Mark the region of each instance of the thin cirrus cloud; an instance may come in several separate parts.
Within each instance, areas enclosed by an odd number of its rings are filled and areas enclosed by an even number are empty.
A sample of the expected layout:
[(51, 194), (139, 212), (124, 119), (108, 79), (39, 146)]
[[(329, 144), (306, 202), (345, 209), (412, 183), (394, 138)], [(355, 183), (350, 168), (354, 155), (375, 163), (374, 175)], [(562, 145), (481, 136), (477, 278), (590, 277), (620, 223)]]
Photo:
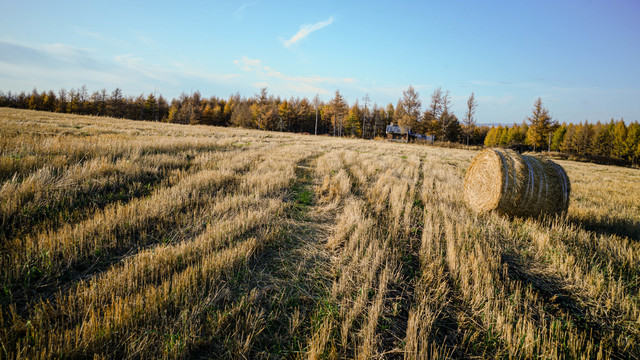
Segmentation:
[(246, 9), (252, 6), (259, 4), (262, 0), (258, 0), (251, 2), (242, 4), (241, 6), (236, 9), (234, 13), (236, 18), (239, 19), (241, 19), (243, 14)]
[(84, 84), (91, 88), (117, 87), (146, 92), (159, 86), (169, 91), (168, 96), (174, 96), (184, 89), (185, 83), (202, 86), (223, 85), (231, 84), (236, 74), (217, 74), (207, 70), (179, 63), (161, 64), (146, 61), (142, 58), (131, 54), (117, 55), (112, 58), (106, 58), (95, 51), (62, 44), (25, 44), (0, 41), (0, 82), (3, 86), (2, 90), (20, 90), (24, 88), (24, 83), (32, 83), (40, 88), (56, 89), (68, 87), (73, 88)]
[(254, 76), (259, 81), (253, 84), (260, 84), (260, 88), (269, 85), (274, 89), (289, 92), (300, 93), (315, 93), (317, 92), (325, 94), (331, 93), (330, 91), (322, 87), (328, 85), (354, 85), (358, 80), (351, 78), (341, 78), (323, 77), (318, 75), (298, 76), (293, 76), (282, 73), (265, 64), (259, 59), (252, 59), (244, 56), (238, 60), (234, 60), (234, 64), (241, 70)]
[(306, 24), (301, 27), (299, 31), (288, 40), (283, 41), (285, 47), (289, 48), (291, 46), (297, 43), (305, 38), (311, 34), (311, 33), (326, 27), (332, 24), (334, 20), (333, 16), (330, 16), (327, 20), (315, 23), (316, 24)]

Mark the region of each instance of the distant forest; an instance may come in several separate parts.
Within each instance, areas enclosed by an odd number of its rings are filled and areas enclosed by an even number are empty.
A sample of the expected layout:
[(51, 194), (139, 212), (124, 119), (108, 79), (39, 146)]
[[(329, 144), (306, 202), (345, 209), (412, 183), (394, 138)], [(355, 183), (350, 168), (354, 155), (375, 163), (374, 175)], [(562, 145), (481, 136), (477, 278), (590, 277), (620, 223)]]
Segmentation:
[(338, 90), (328, 103), (319, 99), (295, 98), (285, 99), (269, 94), (265, 87), (252, 97), (248, 98), (235, 94), (226, 99), (213, 96), (205, 99), (199, 92), (184, 94), (170, 101), (157, 94), (126, 96), (119, 87), (109, 93), (106, 89), (90, 93), (84, 85), (78, 89), (53, 91), (9, 93), (0, 92), (0, 107), (8, 107), (56, 112), (176, 123), (242, 127), (265, 130), (364, 138), (384, 138), (387, 125), (394, 123), (418, 133), (435, 136), (439, 144), (513, 147), (526, 150), (559, 152), (581, 160), (637, 166), (640, 158), (640, 124), (636, 121), (628, 125), (621, 119), (603, 123), (560, 124), (551, 118), (540, 98), (535, 102), (532, 113), (522, 124), (509, 126), (477, 126), (475, 113), (478, 106), (473, 93), (469, 96), (464, 116), (460, 119), (452, 112), (449, 92), (438, 88), (431, 95), (430, 102), (423, 112), (419, 94), (410, 85), (395, 106), (391, 103), (385, 106), (369, 103), (368, 96), (349, 105)]

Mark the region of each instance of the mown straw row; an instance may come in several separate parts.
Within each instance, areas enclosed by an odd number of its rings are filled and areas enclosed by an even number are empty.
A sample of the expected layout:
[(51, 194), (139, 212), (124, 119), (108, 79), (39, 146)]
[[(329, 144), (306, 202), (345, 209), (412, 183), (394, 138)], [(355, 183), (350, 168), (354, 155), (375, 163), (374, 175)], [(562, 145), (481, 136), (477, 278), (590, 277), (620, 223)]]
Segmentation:
[[(558, 161), (571, 177), (571, 200), (565, 217), (500, 216), (500, 210), (479, 215), (470, 210), (461, 195), (466, 172), (476, 152), (422, 146), (193, 126), (181, 126), (25, 112), (0, 109), (0, 146), (10, 165), (0, 180), (12, 202), (4, 211), (6, 221), (29, 232), (7, 234), (3, 255), (0, 322), (0, 358), (401, 358), (410, 359), (435, 358), (640, 358), (640, 286), (638, 282), (640, 250), (633, 226), (639, 224), (640, 175), (637, 170)], [(514, 159), (509, 152), (492, 153), (502, 170), (494, 180), (499, 200), (512, 205), (522, 200), (543, 209), (552, 205), (534, 202), (552, 192), (536, 180), (546, 177), (549, 182), (556, 170)], [(108, 190), (111, 183), (128, 188), (151, 185), (146, 193), (77, 208), (71, 198)], [(84, 216), (31, 218), (21, 208), (50, 206)], [(53, 166), (29, 158), (41, 155), (57, 161)], [(520, 192), (502, 195), (506, 181)], [(70, 162), (57, 157), (69, 150)], [(554, 199), (563, 201), (561, 184)], [(116, 141), (123, 151), (107, 146)]]

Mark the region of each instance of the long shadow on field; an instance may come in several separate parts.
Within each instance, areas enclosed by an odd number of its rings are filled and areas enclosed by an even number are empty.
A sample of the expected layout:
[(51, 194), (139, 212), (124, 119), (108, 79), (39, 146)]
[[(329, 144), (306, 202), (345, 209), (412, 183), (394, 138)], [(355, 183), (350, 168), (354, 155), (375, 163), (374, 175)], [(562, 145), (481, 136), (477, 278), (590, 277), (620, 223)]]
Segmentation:
[(598, 234), (607, 236), (610, 235), (614, 235), (622, 237), (627, 237), (636, 241), (640, 241), (640, 223), (629, 221), (625, 219), (621, 219), (611, 216), (604, 219), (580, 218), (570, 217), (569, 221), (575, 225)]
[[(15, 279), (9, 284), (5, 279), (5, 288), (11, 289), (10, 295), (6, 292), (0, 294), (0, 304), (4, 305), (12, 303), (20, 315), (24, 314), (32, 304), (42, 301), (53, 300), (56, 294), (71, 288), (80, 280), (90, 278), (106, 270), (123, 259), (136, 253), (143, 249), (173, 238), (189, 238), (197, 236), (205, 227), (194, 228), (187, 215), (192, 209), (185, 208), (171, 216), (152, 223), (154, 228), (132, 228), (127, 231), (126, 235), (129, 241), (128, 246), (120, 246), (93, 253), (70, 262), (52, 273), (40, 271), (34, 273), (30, 271)], [(218, 192), (225, 192), (237, 187), (237, 178), (214, 190)]]
[[(187, 172), (195, 165), (193, 160), (196, 156), (186, 151), (171, 153), (172, 157), (179, 161), (175, 163), (169, 163), (154, 169), (144, 168), (138, 176), (125, 180), (121, 178), (114, 181), (110, 181), (103, 185), (82, 188), (63, 198), (59, 194), (65, 189), (57, 189), (55, 186), (45, 191), (45, 195), (31, 194), (31, 198), (22, 207), (21, 211), (10, 215), (3, 220), (0, 230), (0, 250), (13, 239), (36, 234), (42, 230), (53, 231), (65, 224), (74, 224), (84, 220), (111, 204), (118, 203), (126, 203), (135, 199), (145, 197), (161, 186), (172, 186), (166, 182), (171, 176), (172, 171), (179, 170)], [(170, 153), (170, 149), (141, 149), (141, 156)], [(194, 146), (193, 150), (198, 156), (216, 149), (209, 146)], [(70, 164), (83, 164), (96, 156), (87, 154), (83, 158)], [(105, 182), (103, 178), (85, 178), (85, 182), (100, 181)], [(123, 157), (123, 154), (110, 158), (113, 164)], [(225, 147), (217, 151), (229, 151)], [(144, 162), (145, 158), (141, 157), (138, 162)], [(186, 158), (186, 164), (179, 163)], [(32, 201), (37, 195), (38, 201)]]
[[(111, 204), (119, 202), (124, 203), (150, 195), (165, 178), (166, 173), (159, 176), (150, 176), (142, 182), (142, 186), (132, 187), (127, 184), (123, 184), (106, 188), (104, 191), (78, 195), (65, 206), (51, 206), (25, 209), (21, 216), (30, 217), (30, 223), (46, 222), (49, 231), (54, 231), (64, 224), (60, 220), (66, 218), (67, 224), (75, 224), (87, 219)], [(6, 305), (14, 301), (19, 309), (28, 303), (41, 299), (43, 295), (57, 291), (57, 284), (77, 278), (90, 276), (93, 271), (99, 271), (99, 267), (83, 265), (78, 269), (67, 269), (61, 276), (57, 276), (57, 282), (47, 278), (43, 270), (35, 266), (31, 267), (23, 276), (11, 281), (5, 279), (2, 284), (7, 291), (0, 293), (0, 305)], [(36, 234), (34, 228), (20, 224), (21, 220), (16, 218), (10, 218), (7, 225), (0, 236), (0, 240), (8, 242), (10, 238)], [(82, 271), (83, 267), (90, 271)], [(122, 256), (116, 256), (117, 260)], [(104, 263), (105, 259), (99, 262)]]
[(315, 203), (309, 165), (312, 159), (304, 159), (296, 168), (297, 180), (286, 200), (289, 204), (287, 225), (279, 241), (274, 242), (258, 254), (254, 255), (248, 263), (228, 280), (224, 294), (216, 302), (211, 309), (217, 319), (232, 318), (226, 322), (215, 320), (216, 327), (206, 340), (190, 351), (189, 357), (242, 358), (262, 358), (267, 357), (290, 358), (303, 354), (312, 330), (311, 319), (328, 287), (326, 274), (330, 260), (320, 241), (328, 237), (328, 223), (335, 218), (328, 214), (320, 215), (310, 209)]
[[(424, 214), (424, 204), (420, 198), (424, 181), (423, 160), (421, 157), (419, 166), (418, 179), (415, 186), (416, 190), (416, 198), (408, 200), (413, 202), (412, 210), (412, 230), (407, 239), (397, 239), (400, 255), (400, 278), (398, 282), (391, 285), (385, 300), (384, 313), (380, 320), (381, 324), (377, 327), (381, 338), (379, 352), (385, 354), (386, 358), (393, 359), (404, 358), (403, 343), (406, 337), (411, 307), (415, 301), (415, 286), (420, 274), (419, 247), (421, 242), (423, 229), (422, 223)], [(375, 212), (370, 207), (372, 216)], [(366, 186), (366, 184), (362, 184), (358, 188)], [(386, 218), (386, 213), (381, 216)], [(380, 219), (381, 223), (386, 220)]]
[[(502, 262), (508, 266), (508, 276), (512, 279), (520, 282), (525, 286), (531, 286), (536, 292), (538, 296), (544, 303), (544, 309), (539, 312), (534, 311), (532, 315), (536, 321), (541, 321), (545, 318), (548, 325), (552, 320), (560, 320), (561, 324), (575, 327), (598, 346), (615, 358), (637, 358), (637, 350), (632, 346), (624, 345), (629, 335), (628, 330), (621, 326), (615, 309), (609, 310), (606, 316), (593, 315), (576, 297), (571, 291), (565, 288), (563, 278), (550, 274), (543, 274), (535, 269), (526, 259), (515, 254), (502, 254)], [(619, 337), (626, 340), (617, 341)]]
[(515, 254), (502, 254), (502, 263), (508, 265), (508, 276), (513, 280), (520, 281), (525, 287), (530, 286), (536, 291), (538, 295), (544, 302), (544, 312), (535, 312), (532, 314), (535, 320), (540, 321), (546, 318), (547, 322), (557, 318), (570, 318), (579, 330), (590, 333), (592, 339), (602, 339), (602, 334), (604, 329), (602, 324), (591, 319), (586, 309), (582, 306), (571, 292), (565, 288), (563, 279), (557, 276), (550, 274), (543, 274), (536, 270), (523, 258)]
[(87, 218), (96, 211), (104, 208), (108, 205), (117, 202), (125, 203), (134, 199), (149, 195), (166, 176), (169, 168), (165, 173), (146, 172), (132, 183), (123, 183), (109, 184), (98, 191), (91, 189), (75, 194), (73, 198), (54, 201), (47, 204), (29, 203), (25, 205), (20, 213), (13, 214), (6, 219), (0, 232), (0, 241), (3, 245), (11, 239), (28, 235), (33, 235), (35, 231), (42, 230), (42, 226), (34, 228), (34, 225), (40, 225), (45, 222), (47, 230), (51, 231), (56, 229), (64, 223), (77, 223)]
[(582, 243), (578, 243), (568, 239), (563, 239), (567, 247), (567, 251), (579, 259), (589, 259), (589, 263), (591, 267), (605, 273), (606, 277), (612, 275), (617, 278), (618, 276), (622, 281), (622, 285), (632, 294), (636, 294), (640, 288), (640, 268), (637, 263), (630, 261), (626, 262), (606, 251), (595, 242), (601, 240), (596, 238), (592, 239), (593, 242), (586, 241)]

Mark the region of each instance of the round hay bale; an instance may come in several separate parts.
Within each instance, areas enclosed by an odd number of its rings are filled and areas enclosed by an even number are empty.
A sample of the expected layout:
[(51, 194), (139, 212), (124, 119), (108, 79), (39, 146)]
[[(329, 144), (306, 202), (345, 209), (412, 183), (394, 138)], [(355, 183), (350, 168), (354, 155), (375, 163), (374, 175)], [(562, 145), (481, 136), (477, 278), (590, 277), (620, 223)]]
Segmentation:
[(503, 149), (485, 149), (474, 158), (466, 174), (464, 182), (464, 199), (468, 206), (476, 212), (486, 212), (494, 210), (506, 215), (523, 216), (555, 215), (566, 212), (569, 204), (570, 182), (565, 170), (559, 165), (550, 160), (526, 155), (521, 155), (514, 151)]

